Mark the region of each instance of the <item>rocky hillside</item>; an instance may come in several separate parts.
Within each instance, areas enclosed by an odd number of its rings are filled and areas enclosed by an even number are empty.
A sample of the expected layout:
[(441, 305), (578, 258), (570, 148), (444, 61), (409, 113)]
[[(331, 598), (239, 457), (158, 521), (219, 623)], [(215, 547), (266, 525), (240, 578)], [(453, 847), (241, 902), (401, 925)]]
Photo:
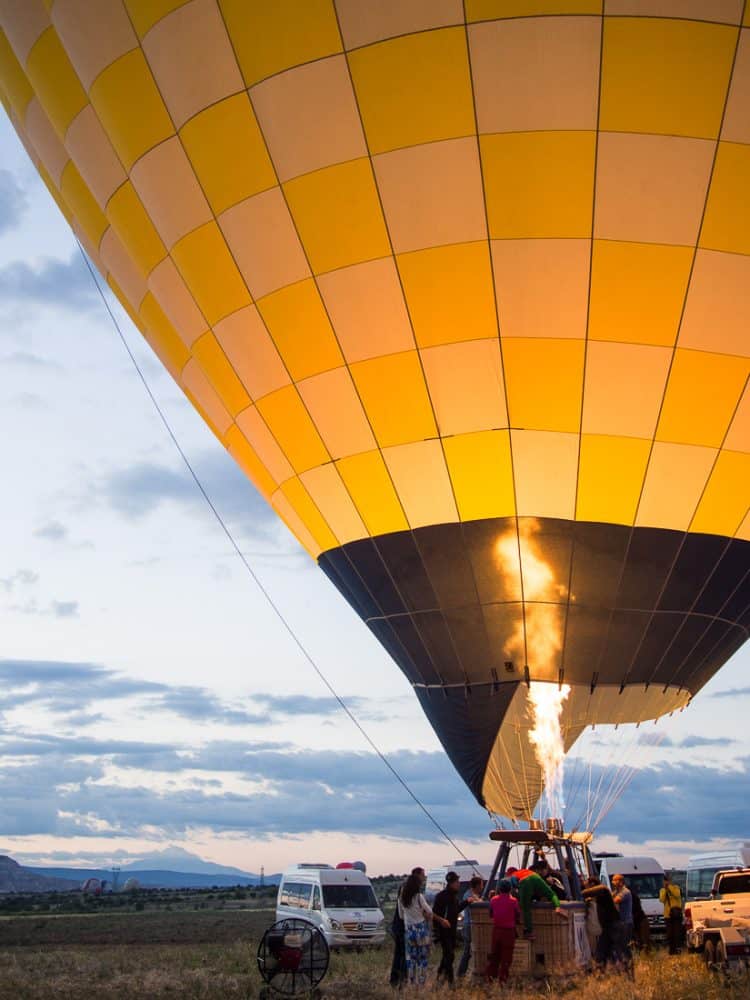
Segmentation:
[(78, 888), (80, 883), (72, 880), (63, 878), (42, 876), (26, 869), (9, 857), (0, 855), (0, 893), (13, 893), (46, 892), (54, 890), (59, 890), (63, 891)]

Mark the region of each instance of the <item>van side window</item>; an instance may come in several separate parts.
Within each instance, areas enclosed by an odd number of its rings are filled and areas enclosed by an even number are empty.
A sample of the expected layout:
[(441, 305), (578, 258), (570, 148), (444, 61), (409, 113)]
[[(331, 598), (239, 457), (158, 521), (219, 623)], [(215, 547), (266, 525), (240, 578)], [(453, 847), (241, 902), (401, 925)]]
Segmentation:
[(320, 890), (318, 886), (314, 886), (313, 891), (312, 909), (315, 910), (320, 911), (321, 907)]
[(280, 898), (280, 906), (287, 907), (293, 905), (290, 899), (290, 894), (291, 884), (285, 881), (282, 886)]

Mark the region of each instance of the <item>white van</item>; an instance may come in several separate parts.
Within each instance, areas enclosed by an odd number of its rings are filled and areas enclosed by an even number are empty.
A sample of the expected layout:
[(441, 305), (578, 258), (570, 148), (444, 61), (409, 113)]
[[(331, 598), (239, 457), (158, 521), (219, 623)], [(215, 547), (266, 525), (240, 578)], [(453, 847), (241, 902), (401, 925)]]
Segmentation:
[(655, 858), (643, 856), (623, 856), (601, 858), (600, 878), (603, 884), (612, 889), (611, 879), (614, 874), (623, 874), (627, 887), (636, 892), (640, 899), (644, 913), (648, 920), (652, 938), (666, 937), (666, 928), (664, 918), (664, 905), (659, 899), (659, 892), (663, 887), (664, 869)]
[[(491, 873), (492, 866), (481, 864), (475, 861), (465, 861), (461, 860), (450, 866), (443, 866), (427, 871), (426, 876), (425, 897), (430, 905), (433, 904), (435, 896), (446, 887), (446, 876), (449, 871), (454, 871), (460, 876), (459, 893), (459, 900), (463, 899), (464, 894), (469, 887), (471, 878), (478, 874), (486, 882)], [(463, 919), (464, 915), (463, 911), (458, 915), (457, 932), (460, 938), (463, 934)]]
[(382, 945), (386, 935), (384, 917), (367, 875), (355, 869), (334, 869), (331, 865), (299, 864), (286, 870), (282, 877), (277, 896), (276, 921), (294, 917), (304, 919), (318, 926), (331, 948)]
[(701, 853), (690, 858), (687, 867), (685, 900), (709, 898), (714, 877), (718, 871), (750, 867), (750, 844), (746, 844), (742, 847), (720, 851)]

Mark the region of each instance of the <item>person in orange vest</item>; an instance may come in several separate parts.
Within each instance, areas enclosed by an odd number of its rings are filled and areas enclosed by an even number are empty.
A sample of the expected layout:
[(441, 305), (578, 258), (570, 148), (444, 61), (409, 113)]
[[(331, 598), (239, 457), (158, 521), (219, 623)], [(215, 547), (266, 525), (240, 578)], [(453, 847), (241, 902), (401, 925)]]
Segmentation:
[(565, 913), (560, 910), (560, 900), (553, 890), (541, 876), (531, 869), (517, 869), (511, 866), (506, 873), (517, 892), (524, 925), (524, 938), (533, 939), (532, 911), (532, 903), (534, 899), (546, 898), (552, 903), (556, 912), (565, 917)]

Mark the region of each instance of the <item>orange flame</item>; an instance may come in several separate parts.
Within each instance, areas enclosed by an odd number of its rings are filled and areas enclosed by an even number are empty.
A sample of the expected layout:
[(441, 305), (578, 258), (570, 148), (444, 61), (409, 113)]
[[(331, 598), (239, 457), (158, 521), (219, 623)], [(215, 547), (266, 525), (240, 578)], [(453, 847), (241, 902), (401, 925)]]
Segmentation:
[[(507, 658), (521, 657), (535, 674), (552, 678), (555, 663), (562, 648), (562, 633), (559, 598), (567, 595), (567, 588), (556, 581), (553, 569), (544, 559), (535, 538), (539, 525), (534, 519), (520, 522), (518, 538), (514, 531), (503, 535), (496, 544), (496, 554), (504, 575), (511, 578), (518, 576), (520, 554), (525, 612), (525, 631), (523, 619), (519, 620), (504, 647)], [(564, 703), (572, 689), (567, 685), (534, 680), (530, 684), (528, 696), (532, 726), (529, 736), (538, 763), (544, 775), (545, 798), (548, 815), (559, 818), (564, 808), (562, 785), (565, 749), (560, 719)]]

